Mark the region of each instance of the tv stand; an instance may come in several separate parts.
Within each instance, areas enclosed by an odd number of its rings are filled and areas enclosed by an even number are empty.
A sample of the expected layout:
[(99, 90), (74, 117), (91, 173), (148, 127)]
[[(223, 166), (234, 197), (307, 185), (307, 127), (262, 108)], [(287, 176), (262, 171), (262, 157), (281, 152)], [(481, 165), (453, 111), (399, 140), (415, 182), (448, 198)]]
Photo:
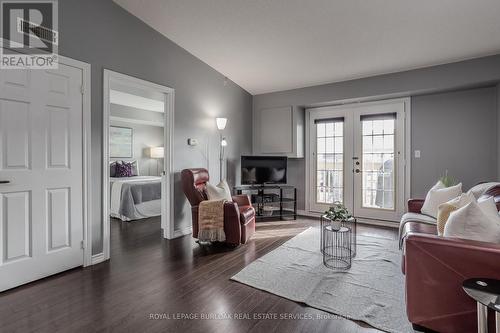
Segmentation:
[(242, 186), (235, 186), (234, 189), (237, 194), (247, 194), (251, 199), (252, 204), (256, 211), (256, 221), (273, 220), (284, 220), (291, 219), (296, 220), (297, 216), (297, 191), (295, 187), (290, 185), (244, 185)]

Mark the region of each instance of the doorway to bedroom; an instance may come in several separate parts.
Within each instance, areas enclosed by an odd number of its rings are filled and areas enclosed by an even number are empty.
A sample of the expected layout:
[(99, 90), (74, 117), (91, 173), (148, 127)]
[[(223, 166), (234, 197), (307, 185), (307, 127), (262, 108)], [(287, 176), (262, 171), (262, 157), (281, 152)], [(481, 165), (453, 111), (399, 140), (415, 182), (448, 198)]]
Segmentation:
[(171, 238), (173, 233), (173, 196), (172, 157), (173, 89), (112, 71), (104, 70), (104, 76), (103, 167), (103, 222), (103, 236), (104, 260), (110, 258), (110, 239), (117, 240), (122, 229), (133, 228), (140, 231), (143, 225), (150, 230), (157, 228), (163, 238)]

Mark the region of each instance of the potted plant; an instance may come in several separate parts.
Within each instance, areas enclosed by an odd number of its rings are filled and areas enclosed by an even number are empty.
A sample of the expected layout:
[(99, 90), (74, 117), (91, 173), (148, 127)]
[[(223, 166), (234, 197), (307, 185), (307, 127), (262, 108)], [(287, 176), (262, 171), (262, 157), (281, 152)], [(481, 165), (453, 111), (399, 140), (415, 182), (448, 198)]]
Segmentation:
[(453, 176), (448, 175), (448, 170), (445, 170), (445, 175), (440, 178), (440, 180), (443, 184), (446, 187), (450, 187), (457, 184), (456, 180), (452, 177)]
[(335, 202), (324, 214), (324, 218), (329, 221), (333, 230), (339, 230), (341, 227), (343, 222), (347, 221), (351, 216), (349, 212), (345, 206), (341, 203), (339, 202)]

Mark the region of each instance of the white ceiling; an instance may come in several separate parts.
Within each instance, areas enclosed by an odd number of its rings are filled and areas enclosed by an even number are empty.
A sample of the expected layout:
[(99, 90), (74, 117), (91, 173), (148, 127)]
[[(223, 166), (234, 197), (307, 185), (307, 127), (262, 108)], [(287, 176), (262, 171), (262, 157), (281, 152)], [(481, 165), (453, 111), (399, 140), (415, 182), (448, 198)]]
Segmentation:
[(132, 94), (129, 93), (111, 89), (109, 92), (110, 103), (134, 108), (144, 110), (164, 113), (164, 103), (161, 101)]
[(257, 94), (345, 80), (417, 68), (500, 53), (500, 0), (492, 0), (209, 0), (113, 0), (127, 10), (253, 94)]

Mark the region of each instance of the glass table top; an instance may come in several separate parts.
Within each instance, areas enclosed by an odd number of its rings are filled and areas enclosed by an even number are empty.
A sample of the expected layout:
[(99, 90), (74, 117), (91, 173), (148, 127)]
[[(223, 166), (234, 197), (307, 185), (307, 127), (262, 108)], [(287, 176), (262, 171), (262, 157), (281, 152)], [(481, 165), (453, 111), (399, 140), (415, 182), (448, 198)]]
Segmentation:
[(466, 293), (472, 298), (476, 301), (499, 313), (500, 311), (500, 280), (485, 278), (471, 278), (473, 279), (468, 279), (463, 282), (463, 288)]

